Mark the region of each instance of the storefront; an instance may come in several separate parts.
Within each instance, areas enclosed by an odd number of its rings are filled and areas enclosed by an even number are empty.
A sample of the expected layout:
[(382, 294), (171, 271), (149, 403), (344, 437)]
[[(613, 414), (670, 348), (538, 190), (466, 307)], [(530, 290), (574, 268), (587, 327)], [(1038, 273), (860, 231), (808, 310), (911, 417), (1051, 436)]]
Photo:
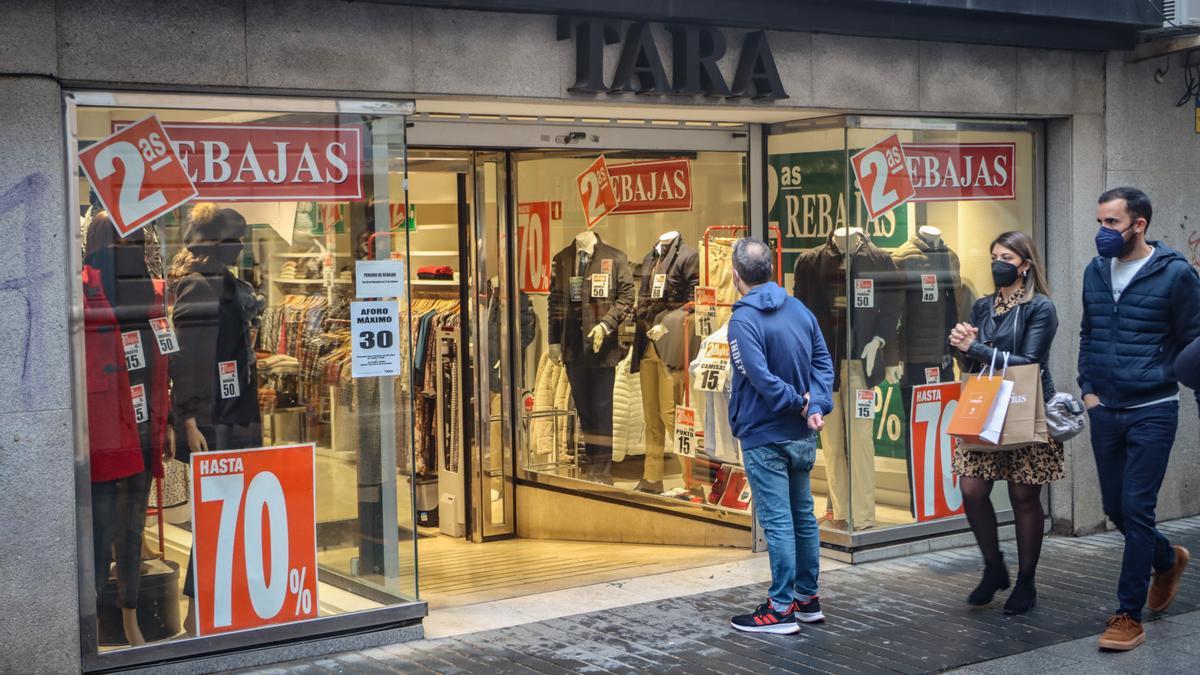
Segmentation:
[[(59, 624), (82, 645), (77, 665), (97, 671), (202, 659), (213, 668), (267, 662), (282, 649), (321, 651), (413, 638), (430, 607), (571, 585), (561, 577), (614, 579), (633, 574), (630, 560), (677, 557), (673, 570), (749, 554), (756, 548), (753, 502), (726, 416), (731, 375), (725, 325), (734, 301), (731, 241), (750, 234), (771, 243), (778, 282), (816, 312), (836, 366), (835, 409), (822, 436), (813, 486), (824, 552), (847, 560), (966, 531), (945, 432), (961, 373), (945, 342), (946, 331), (991, 289), (989, 241), (1009, 229), (1030, 233), (1046, 253), (1053, 282), (1068, 288), (1075, 254), (1049, 223), (1087, 213), (1062, 195), (1095, 188), (1079, 163), (1103, 105), (1054, 95), (1055, 82), (1083, 92), (1106, 72), (1102, 55), (866, 38), (376, 5), (314, 4), (224, 16), (249, 34), (241, 79), (225, 79), (187, 40), (154, 71), (103, 52), (88, 60), (66, 43), (51, 91), (29, 85), (15, 118), (36, 131), (11, 141), (30, 155), (63, 157), (38, 170), (9, 166), (3, 176), (28, 175), (0, 204), (14, 213), (36, 194), (57, 195), (30, 221), (48, 238), (24, 264), (64, 270), (36, 291), (61, 293), (71, 319), (30, 328), (30, 344), (55, 344), (56, 358), (33, 357), (55, 386), (29, 378), (28, 360), (15, 385), (29, 410), (55, 411), (74, 457), (36, 435), (37, 458), (74, 476), (58, 538), (72, 541), (70, 580), (54, 587), (79, 603)], [(608, 560), (587, 558), (570, 544), (605, 544)], [(51, 29), (68, 36), (83, 26), (52, 16)], [(518, 547), (557, 546), (545, 563)], [(316, 18), (339, 27), (339, 38), (319, 37)], [(904, 190), (870, 177), (905, 176)], [(272, 43), (289, 58), (255, 50)], [(1004, 521), (1004, 489), (993, 492)]]

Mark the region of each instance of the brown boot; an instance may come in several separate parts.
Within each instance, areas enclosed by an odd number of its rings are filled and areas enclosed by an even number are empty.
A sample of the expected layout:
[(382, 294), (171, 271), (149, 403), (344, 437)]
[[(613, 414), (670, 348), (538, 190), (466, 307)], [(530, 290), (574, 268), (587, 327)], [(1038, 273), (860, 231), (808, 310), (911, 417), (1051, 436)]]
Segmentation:
[(1145, 640), (1145, 634), (1141, 622), (1125, 614), (1116, 614), (1107, 621), (1107, 629), (1099, 638), (1098, 645), (1102, 649), (1125, 651), (1131, 650), (1142, 644)]
[(1148, 608), (1155, 612), (1165, 611), (1173, 601), (1178, 591), (1182, 575), (1190, 559), (1190, 552), (1182, 546), (1174, 545), (1175, 557), (1175, 562), (1172, 568), (1164, 572), (1155, 572), (1149, 589), (1148, 598)]

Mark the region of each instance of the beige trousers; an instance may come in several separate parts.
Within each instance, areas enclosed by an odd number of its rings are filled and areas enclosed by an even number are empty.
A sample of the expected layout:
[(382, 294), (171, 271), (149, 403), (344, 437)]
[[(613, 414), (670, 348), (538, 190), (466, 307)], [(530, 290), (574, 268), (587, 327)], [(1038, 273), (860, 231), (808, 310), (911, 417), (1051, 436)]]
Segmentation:
[[(826, 427), (820, 436), (835, 519), (850, 521), (853, 530), (873, 526), (875, 522), (875, 477), (873, 419), (861, 419), (855, 416), (854, 403), (857, 390), (867, 389), (863, 365), (858, 359), (839, 364), (841, 389), (833, 393), (833, 411), (826, 418)], [(847, 440), (847, 412), (850, 424), (849, 440)]]
[(655, 346), (652, 342), (647, 348), (639, 366), (639, 372), (645, 428), (645, 454), (643, 480), (650, 482), (662, 481), (664, 472), (664, 458), (667, 442), (673, 437), (675, 406), (683, 402), (683, 371), (673, 373), (667, 369), (657, 354)]

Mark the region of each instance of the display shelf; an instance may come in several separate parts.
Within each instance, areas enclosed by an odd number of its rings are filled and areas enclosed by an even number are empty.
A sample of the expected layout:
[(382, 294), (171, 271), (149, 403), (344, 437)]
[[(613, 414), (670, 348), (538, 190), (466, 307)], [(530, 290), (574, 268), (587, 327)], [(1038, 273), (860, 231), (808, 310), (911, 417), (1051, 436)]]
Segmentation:
[(455, 250), (431, 250), (427, 251), (409, 251), (408, 255), (412, 257), (456, 257), (459, 255), (459, 251)]
[[(275, 256), (273, 257), (294, 259), (319, 258), (325, 254), (322, 252), (312, 252), (308, 253), (282, 253), (272, 254)], [(349, 258), (354, 257), (348, 253), (334, 253), (335, 257), (340, 258)]]
[(414, 279), (409, 282), (413, 285), (432, 286), (458, 286), (460, 282), (457, 280), (448, 280), (432, 279), (428, 280), (420, 279)]
[[(270, 279), (271, 283), (298, 285), (324, 285), (326, 282), (322, 279)], [(353, 280), (338, 279), (334, 279), (332, 283), (339, 284), (354, 284)]]

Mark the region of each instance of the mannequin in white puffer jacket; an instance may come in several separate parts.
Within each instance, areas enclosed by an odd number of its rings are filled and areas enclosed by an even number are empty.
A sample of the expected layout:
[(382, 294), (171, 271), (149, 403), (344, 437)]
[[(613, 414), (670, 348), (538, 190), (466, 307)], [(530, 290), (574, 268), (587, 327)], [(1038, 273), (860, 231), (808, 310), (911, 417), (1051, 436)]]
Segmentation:
[(640, 375), (629, 372), (634, 350), (630, 350), (617, 366), (613, 394), (613, 462), (623, 461), (627, 456), (644, 454), (644, 436), (645, 428)]

